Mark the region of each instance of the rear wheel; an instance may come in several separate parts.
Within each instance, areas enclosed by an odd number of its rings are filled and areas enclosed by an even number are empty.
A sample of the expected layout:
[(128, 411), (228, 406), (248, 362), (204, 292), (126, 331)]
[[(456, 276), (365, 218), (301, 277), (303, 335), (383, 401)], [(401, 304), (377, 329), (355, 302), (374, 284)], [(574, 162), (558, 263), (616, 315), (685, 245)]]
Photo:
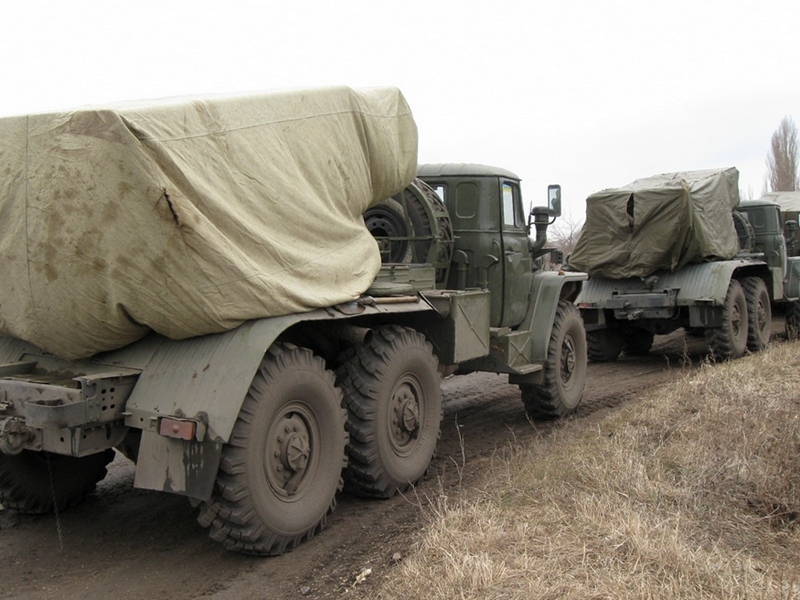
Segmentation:
[(97, 483), (103, 479), (107, 472), (106, 466), (114, 459), (114, 451), (109, 449), (102, 452), (84, 457), (75, 457), (43, 452), (37, 452), (25, 450), (16, 455), (8, 455), (0, 453), (0, 503), (6, 508), (15, 510), (22, 513), (41, 514), (60, 511), (78, 504), (95, 489)]
[(254, 378), (228, 442), (223, 448), (220, 466), (211, 500), (202, 504), (198, 520), (202, 526), (210, 527), (210, 536), (232, 550), (259, 555), (275, 555), (292, 548), (321, 530), (335, 506), (335, 494), (341, 489), (347, 436), (344, 428), (345, 414), (341, 406), (341, 392), (336, 388), (334, 374), (326, 369), (324, 361), (307, 350), (288, 344), (276, 344), (269, 349)]
[(648, 330), (635, 328), (626, 331), (624, 335), (623, 348), (624, 353), (629, 356), (644, 356), (648, 355), (652, 346), (654, 339), (654, 333)]
[(734, 279), (730, 282), (722, 310), (722, 327), (706, 329), (706, 339), (713, 354), (719, 358), (724, 359), (736, 358), (746, 353), (748, 336), (748, 323), (747, 304), (744, 291), (739, 281)]
[(743, 284), (747, 307), (748, 321), (748, 327), (747, 348), (752, 352), (762, 351), (768, 344), (771, 336), (772, 321), (770, 297), (764, 280), (758, 277), (748, 277), (743, 280)]
[(581, 400), (584, 388), (587, 368), (587, 353), (586, 336), (582, 320), (575, 306), (569, 302), (561, 301), (558, 306), (549, 343), (547, 360), (545, 365), (543, 385), (520, 384), (522, 398), (527, 414), (533, 419), (547, 419), (564, 418), (576, 410)]
[(619, 330), (602, 329), (587, 332), (588, 360), (592, 362), (611, 362), (617, 360), (622, 350), (623, 344), (623, 340)]
[(786, 304), (785, 315), (785, 327), (788, 340), (795, 340), (800, 339), (800, 301), (794, 301)]
[(345, 476), (348, 489), (365, 496), (386, 498), (409, 488), (423, 477), (435, 452), (439, 436), (442, 413), (442, 400), (437, 360), (424, 336), (412, 329), (398, 326), (386, 326), (375, 330), (367, 342), (347, 351), (337, 372), (343, 391), (348, 414), (348, 431), (351, 439), (348, 447), (349, 463)]

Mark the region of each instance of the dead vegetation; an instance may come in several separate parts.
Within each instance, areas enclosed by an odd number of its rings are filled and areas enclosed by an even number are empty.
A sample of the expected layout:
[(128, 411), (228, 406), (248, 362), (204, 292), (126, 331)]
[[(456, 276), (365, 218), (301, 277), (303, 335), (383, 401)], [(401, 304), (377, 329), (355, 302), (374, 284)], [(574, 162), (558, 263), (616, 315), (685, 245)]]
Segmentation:
[(476, 485), (428, 499), (426, 528), (414, 551), (390, 571), (369, 594), (383, 598), (582, 598), (800, 598), (800, 343), (775, 345), (763, 353), (721, 365), (705, 365), (607, 416), (567, 422), (553, 435), (507, 448), (468, 468), (486, 473)]

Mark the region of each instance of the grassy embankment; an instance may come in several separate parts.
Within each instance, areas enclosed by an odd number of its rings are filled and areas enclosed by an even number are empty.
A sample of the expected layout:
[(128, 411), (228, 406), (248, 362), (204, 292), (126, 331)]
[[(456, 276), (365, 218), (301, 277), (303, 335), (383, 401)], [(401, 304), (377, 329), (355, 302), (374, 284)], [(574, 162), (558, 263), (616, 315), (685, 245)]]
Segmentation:
[(471, 472), (485, 471), (480, 481), (456, 495), (436, 497), (425, 510), (429, 518), (419, 545), (370, 592), (384, 598), (424, 598), (428, 600), (462, 598), (800, 598), (800, 343), (774, 345), (766, 352), (724, 364), (702, 366), (610, 414), (568, 421), (552, 435), (503, 451), (479, 464), (466, 465)]

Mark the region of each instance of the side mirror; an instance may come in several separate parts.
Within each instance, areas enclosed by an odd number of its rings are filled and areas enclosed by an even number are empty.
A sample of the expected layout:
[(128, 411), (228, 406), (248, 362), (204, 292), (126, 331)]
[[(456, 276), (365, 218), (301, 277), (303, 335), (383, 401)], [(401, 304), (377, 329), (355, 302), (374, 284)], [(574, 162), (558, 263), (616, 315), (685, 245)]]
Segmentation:
[(561, 214), (561, 186), (557, 184), (548, 186), (548, 209), (552, 217), (559, 217)]
[(554, 247), (553, 249), (550, 249), (550, 259), (551, 263), (556, 264), (563, 264), (565, 256), (563, 251)]

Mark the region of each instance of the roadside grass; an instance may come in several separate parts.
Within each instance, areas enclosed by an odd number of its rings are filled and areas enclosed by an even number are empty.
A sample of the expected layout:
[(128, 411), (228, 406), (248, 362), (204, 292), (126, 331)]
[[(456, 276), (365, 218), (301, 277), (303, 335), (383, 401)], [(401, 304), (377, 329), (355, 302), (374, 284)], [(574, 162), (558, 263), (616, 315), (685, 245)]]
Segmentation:
[(476, 484), (449, 496), (443, 491), (427, 500), (425, 531), (413, 552), (389, 572), (372, 594), (380, 598), (470, 599), (653, 598), (800, 598), (800, 343), (784, 343), (752, 356), (720, 365), (706, 364), (605, 417), (569, 420), (551, 435), (498, 450), (494, 457), (465, 466), (471, 471), (485, 473)]

